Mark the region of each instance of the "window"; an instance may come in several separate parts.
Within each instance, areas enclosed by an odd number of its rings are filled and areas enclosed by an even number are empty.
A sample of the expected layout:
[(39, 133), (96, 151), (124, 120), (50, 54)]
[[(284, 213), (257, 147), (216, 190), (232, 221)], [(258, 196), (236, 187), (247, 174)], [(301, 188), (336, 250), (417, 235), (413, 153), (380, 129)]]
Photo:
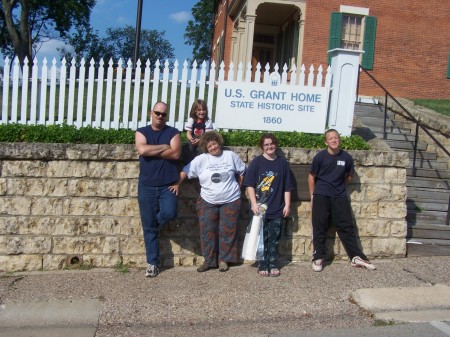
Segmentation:
[(450, 79), (450, 54), (449, 52), (448, 59), (448, 63), (447, 74), (447, 78)]
[[(373, 69), (375, 40), (376, 34), (376, 17), (349, 13), (334, 12), (331, 16), (329, 49), (341, 48), (353, 50), (364, 50), (365, 52), (362, 56), (361, 66), (368, 70)], [(331, 54), (328, 57), (328, 63), (331, 64)]]
[(362, 18), (354, 16), (347, 15), (343, 15), (342, 25), (341, 38), (340, 48), (355, 50), (360, 50), (361, 38), (361, 30)]

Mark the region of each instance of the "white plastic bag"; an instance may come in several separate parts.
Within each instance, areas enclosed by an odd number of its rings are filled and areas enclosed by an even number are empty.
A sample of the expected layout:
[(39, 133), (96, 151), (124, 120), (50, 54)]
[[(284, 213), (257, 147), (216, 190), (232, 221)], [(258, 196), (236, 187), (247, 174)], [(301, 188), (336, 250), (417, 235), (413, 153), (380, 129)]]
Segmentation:
[(253, 216), (251, 222), (247, 227), (241, 256), (243, 259), (252, 261), (256, 260), (256, 255), (259, 242), (260, 230), (262, 227), (263, 216), (258, 214)]

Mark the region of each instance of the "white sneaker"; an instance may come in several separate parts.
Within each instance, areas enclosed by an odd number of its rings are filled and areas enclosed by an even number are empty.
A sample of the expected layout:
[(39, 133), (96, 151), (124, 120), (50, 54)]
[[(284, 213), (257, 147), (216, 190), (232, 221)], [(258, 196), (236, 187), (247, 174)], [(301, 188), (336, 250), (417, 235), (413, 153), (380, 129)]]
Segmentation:
[(313, 271), (317, 272), (321, 272), (323, 269), (324, 259), (317, 259), (312, 262), (312, 267)]
[(370, 270), (376, 270), (376, 266), (374, 265), (369, 261), (364, 260), (358, 256), (355, 256), (351, 261), (351, 266), (354, 267), (361, 267)]
[(145, 272), (145, 276), (148, 277), (156, 277), (159, 273), (159, 268), (157, 266), (150, 264), (148, 264), (148, 267), (146, 271)]

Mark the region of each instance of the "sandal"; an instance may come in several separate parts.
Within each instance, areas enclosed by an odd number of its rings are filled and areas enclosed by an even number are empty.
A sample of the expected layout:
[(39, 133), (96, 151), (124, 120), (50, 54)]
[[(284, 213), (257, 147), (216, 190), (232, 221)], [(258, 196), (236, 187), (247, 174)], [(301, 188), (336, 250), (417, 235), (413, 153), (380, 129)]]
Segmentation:
[(281, 273), (279, 269), (277, 268), (272, 268), (270, 272), (270, 276), (272, 277), (276, 277), (280, 276)]
[(260, 276), (266, 277), (270, 276), (269, 273), (269, 271), (267, 270), (259, 270), (258, 273)]

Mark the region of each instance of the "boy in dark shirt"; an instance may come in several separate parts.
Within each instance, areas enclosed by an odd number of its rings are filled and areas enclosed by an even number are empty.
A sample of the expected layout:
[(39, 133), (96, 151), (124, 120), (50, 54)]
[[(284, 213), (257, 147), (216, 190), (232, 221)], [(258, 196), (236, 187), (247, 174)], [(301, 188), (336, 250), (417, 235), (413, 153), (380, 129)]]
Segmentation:
[(308, 178), (308, 182), (312, 206), (313, 243), (314, 249), (312, 267), (314, 271), (319, 272), (323, 270), (324, 260), (326, 253), (326, 236), (330, 222), (334, 224), (340, 239), (351, 261), (352, 267), (362, 267), (371, 270), (377, 269), (367, 258), (358, 246), (356, 239), (354, 226), (351, 213), (351, 208), (349, 200), (347, 196), (346, 185), (351, 179), (354, 173), (354, 168), (353, 159), (349, 153), (340, 149), (340, 138), (338, 133), (335, 129), (330, 129), (325, 132), (325, 143), (328, 147), (316, 155), (313, 160)]

